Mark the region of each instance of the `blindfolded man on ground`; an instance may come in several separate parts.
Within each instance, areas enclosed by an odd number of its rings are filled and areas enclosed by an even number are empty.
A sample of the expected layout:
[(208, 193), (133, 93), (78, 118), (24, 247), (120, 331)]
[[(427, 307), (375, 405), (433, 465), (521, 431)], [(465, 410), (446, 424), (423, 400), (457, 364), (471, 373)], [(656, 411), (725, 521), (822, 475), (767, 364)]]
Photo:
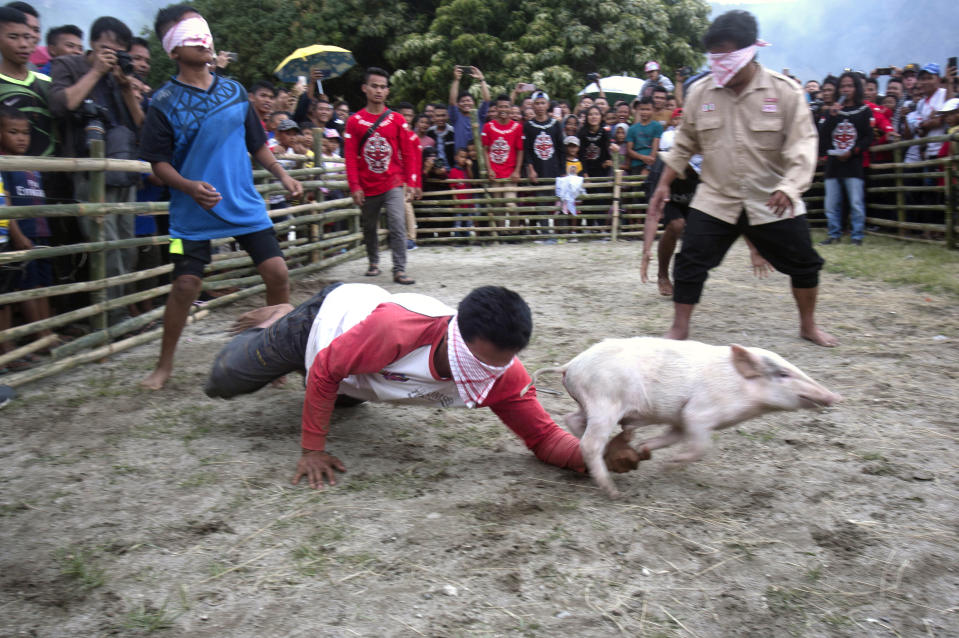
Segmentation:
[[(207, 396), (227, 398), (253, 392), (293, 371), (306, 374), (306, 390), (302, 418), (301, 455), (292, 483), (297, 484), (304, 476), (315, 490), (336, 483), (335, 471), (345, 471), (344, 463), (324, 449), (334, 406), (374, 401), (443, 407), (489, 407), (543, 462), (585, 472), (578, 439), (557, 426), (537, 400), (535, 389), (520, 395), (531, 379), (516, 356), (528, 343), (532, 329), (531, 310), (519, 295), (502, 287), (486, 286), (471, 291), (455, 310), (434, 298), (419, 294), (392, 294), (377, 286), (365, 284), (333, 284), (297, 308), (287, 304), (266, 307), (244, 314), (234, 327), (242, 331), (225, 346), (217, 356), (205, 388)], [(604, 458), (610, 471), (625, 472), (634, 469), (649, 453), (640, 454), (628, 446), (628, 434), (622, 433), (610, 441)]]

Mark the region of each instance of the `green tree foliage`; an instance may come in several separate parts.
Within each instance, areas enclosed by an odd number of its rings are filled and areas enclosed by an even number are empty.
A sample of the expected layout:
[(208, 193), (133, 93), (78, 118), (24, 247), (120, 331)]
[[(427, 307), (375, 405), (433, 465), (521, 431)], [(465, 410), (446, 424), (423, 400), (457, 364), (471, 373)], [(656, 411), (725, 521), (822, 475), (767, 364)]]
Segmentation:
[[(571, 98), (583, 85), (586, 72), (638, 74), (647, 60), (656, 59), (670, 75), (682, 65), (698, 66), (703, 60), (699, 41), (708, 23), (709, 5), (703, 0), (423, 0), (388, 3), (374, 0), (197, 0), (193, 3), (211, 24), (217, 48), (238, 52), (241, 61), (228, 70), (246, 85), (260, 78), (271, 77), (274, 66), (295, 48), (316, 43), (337, 45), (352, 50), (358, 65), (345, 76), (324, 83), (326, 92), (356, 101), (364, 67), (375, 65), (395, 71), (391, 101), (407, 100), (421, 105), (426, 101), (445, 101), (455, 64), (480, 66), (493, 92), (508, 92), (518, 81), (533, 82), (553, 95)], [(172, 65), (160, 64), (150, 79), (156, 86), (172, 73)], [(158, 62), (166, 57), (153, 36), (154, 57)]]

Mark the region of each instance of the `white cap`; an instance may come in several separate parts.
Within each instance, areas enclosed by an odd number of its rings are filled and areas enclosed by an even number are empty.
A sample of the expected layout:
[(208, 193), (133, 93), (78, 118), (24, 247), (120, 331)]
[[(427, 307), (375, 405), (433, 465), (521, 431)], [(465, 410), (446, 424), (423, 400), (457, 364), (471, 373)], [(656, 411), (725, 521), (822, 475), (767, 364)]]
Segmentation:
[(959, 98), (951, 98), (944, 103), (937, 111), (939, 113), (949, 113), (954, 111), (959, 110)]
[(546, 92), (541, 90), (537, 90), (532, 93), (531, 98), (534, 100), (541, 98), (545, 99), (549, 102), (549, 96)]
[(580, 142), (577, 136), (569, 135), (564, 138), (564, 145), (568, 145), (572, 144), (580, 147)]
[(648, 61), (645, 66), (645, 72), (656, 71), (660, 70), (659, 64), (655, 61)]

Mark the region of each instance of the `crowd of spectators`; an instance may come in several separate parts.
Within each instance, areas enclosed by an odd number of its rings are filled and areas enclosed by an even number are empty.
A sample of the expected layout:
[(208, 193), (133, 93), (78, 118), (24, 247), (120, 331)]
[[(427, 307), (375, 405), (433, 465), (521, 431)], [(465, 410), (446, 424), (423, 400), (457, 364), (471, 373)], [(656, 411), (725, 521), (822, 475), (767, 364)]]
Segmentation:
[[(698, 77), (685, 67), (669, 79), (655, 60), (645, 63), (643, 83), (637, 95), (607, 94), (598, 76), (591, 76), (599, 91), (567, 102), (526, 81), (517, 83), (510, 94), (492, 96), (479, 67), (457, 65), (451, 69), (448, 103), (425, 104), (419, 110), (409, 103), (392, 104), (422, 148), (423, 190), (464, 189), (481, 177), (481, 163), (506, 207), (515, 208), (521, 180), (532, 182), (575, 175), (589, 181), (608, 177), (616, 170), (638, 175), (648, 174), (668, 137), (682, 121), (683, 91)], [(43, 48), (41, 16), (29, 3), (17, 1), (0, 8), (0, 152), (6, 155), (87, 157), (90, 131), (102, 131), (107, 157), (136, 159), (138, 138), (154, 90), (146, 82), (151, 66), (150, 47), (113, 16), (95, 19), (86, 32), (73, 24), (47, 28)], [(802, 84), (819, 133), (825, 176), (829, 243), (841, 241), (844, 199), (848, 203), (852, 242), (862, 243), (866, 215), (890, 219), (893, 213), (868, 207), (893, 201), (890, 196), (865, 197), (865, 190), (883, 170), (870, 169), (893, 159), (889, 153), (870, 153), (871, 146), (957, 130), (956, 68), (932, 63), (860, 72), (848, 71)], [(270, 148), (289, 167), (322, 165), (335, 175), (342, 170), (344, 127), (350, 115), (349, 103), (320, 93), (320, 72), (285, 88), (263, 79), (247, 87), (250, 104), (262, 124)], [(96, 230), (88, 217), (0, 220), (0, 250), (21, 250), (39, 246), (70, 244), (93, 239), (119, 240), (167, 233), (166, 216), (112, 214)], [(3, 172), (5, 206), (90, 201), (90, 181), (85, 173)], [(88, 263), (80, 254), (0, 267), (0, 292), (38, 288), (88, 279)], [(106, 202), (162, 201), (170, 197), (165, 186), (152, 175), (107, 172)], [(33, 299), (0, 308), (0, 332), (17, 321), (32, 322), (85, 305), (87, 298), (77, 294)], [(106, 253), (106, 276), (120, 275), (162, 264), (169, 258), (160, 246), (112, 249)], [(909, 147), (904, 162), (916, 163), (948, 153), (948, 144), (930, 143)], [(149, 301), (111, 310), (111, 325), (151, 309)], [(934, 169), (920, 165), (909, 171), (908, 185), (936, 185), (936, 178), (924, 175)], [(941, 204), (941, 191), (909, 192), (909, 204)], [(153, 279), (133, 285), (109, 287), (108, 300), (158, 283)], [(417, 221), (407, 205), (407, 249), (416, 248)], [(216, 73), (226, 74), (236, 56), (224, 51), (216, 56)], [(469, 227), (470, 194), (456, 195), (464, 212), (459, 228)], [(296, 203), (280, 192), (269, 198), (270, 209), (281, 209)], [(909, 221), (941, 222), (942, 214), (911, 211)], [(346, 193), (321, 188), (304, 198), (340, 198)], [(506, 216), (523, 233), (540, 231), (515, 215)], [(6, 365), (15, 368), (35, 364), (36, 353)], [(82, 329), (70, 325), (59, 332), (64, 339), (81, 334)], [(314, 157), (314, 131), (321, 131), (321, 157)], [(562, 211), (575, 212), (575, 199), (561, 203)], [(0, 355), (16, 346), (9, 341), (0, 344)], [(583, 226), (601, 224), (593, 218)], [(594, 192), (608, 193), (601, 184)]]

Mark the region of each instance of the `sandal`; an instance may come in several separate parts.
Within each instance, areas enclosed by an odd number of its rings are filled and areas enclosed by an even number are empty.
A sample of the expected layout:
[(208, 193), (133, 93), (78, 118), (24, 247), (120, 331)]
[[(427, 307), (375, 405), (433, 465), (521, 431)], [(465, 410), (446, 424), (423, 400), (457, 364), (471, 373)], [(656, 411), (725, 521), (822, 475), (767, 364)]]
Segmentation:
[(370, 277), (378, 276), (382, 273), (376, 264), (370, 264), (368, 269), (365, 273), (365, 276)]
[(416, 281), (406, 276), (406, 275), (403, 271), (399, 271), (393, 274), (393, 282), (403, 285), (410, 285), (415, 283)]

